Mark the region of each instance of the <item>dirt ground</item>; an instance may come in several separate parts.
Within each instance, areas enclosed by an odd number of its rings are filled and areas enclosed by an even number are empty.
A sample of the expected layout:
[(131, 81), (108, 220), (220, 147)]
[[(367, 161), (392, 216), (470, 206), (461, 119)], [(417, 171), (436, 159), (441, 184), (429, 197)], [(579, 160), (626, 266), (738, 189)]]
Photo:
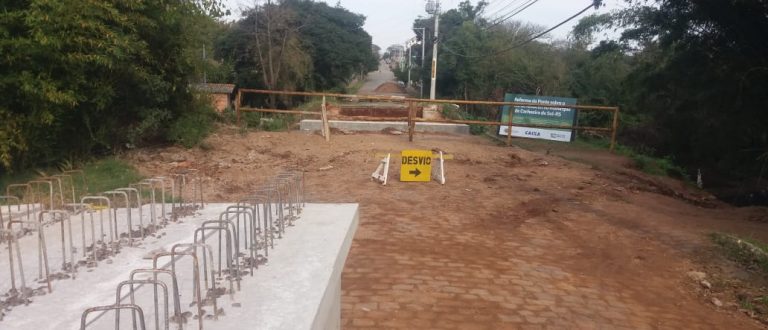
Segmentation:
[[(567, 160), (561, 157), (501, 145), (486, 137), (417, 134), (412, 144), (405, 135), (369, 134), (333, 135), (330, 144), (317, 134), (302, 132), (252, 132), (241, 135), (236, 128), (222, 127), (201, 148), (186, 150), (175, 147), (134, 151), (124, 156), (146, 174), (166, 174), (180, 167), (198, 168), (209, 179), (206, 199), (231, 203), (283, 168), (296, 166), (306, 171), (307, 200), (311, 202), (360, 202), (360, 225), (344, 270), (342, 282), (342, 321), (344, 329), (516, 329), (520, 328), (641, 329), (751, 329), (765, 326), (741, 312), (734, 296), (740, 288), (733, 283), (763, 283), (719, 255), (707, 235), (713, 232), (726, 232), (768, 240), (766, 208), (731, 208), (677, 183), (648, 176), (636, 171)], [(399, 157), (394, 157), (389, 184), (384, 187), (369, 180), (378, 162), (377, 153), (398, 154), (403, 149), (440, 149), (455, 157), (446, 162), (447, 183), (399, 183)], [(704, 288), (688, 276), (691, 271), (705, 272), (713, 288)], [(595, 160), (622, 165), (622, 158), (603, 153)], [(712, 303), (715, 297), (722, 306)]]

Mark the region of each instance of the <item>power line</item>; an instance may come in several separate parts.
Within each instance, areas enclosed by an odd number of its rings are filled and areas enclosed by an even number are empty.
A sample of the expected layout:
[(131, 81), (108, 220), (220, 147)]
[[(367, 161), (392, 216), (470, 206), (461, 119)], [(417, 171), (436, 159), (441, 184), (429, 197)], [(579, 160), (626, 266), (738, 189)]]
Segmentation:
[(525, 0), (511, 0), (511, 2), (510, 2), (496, 10), (492, 13), (487, 16), (491, 17), (489, 16), (495, 16), (509, 8), (519, 2), (523, 1)]
[(512, 50), (520, 47), (529, 43), (554, 30), (584, 13), (591, 8), (595, 7), (596, 8), (601, 1), (597, 0), (585, 8), (563, 21), (554, 26), (523, 41), (513, 45), (507, 48), (485, 55), (471, 55), (461, 54), (454, 51), (445, 45), (443, 47), (449, 52), (457, 56), (469, 58), (492, 57)]
[(517, 15), (531, 6), (539, 1), (540, 0), (528, 0), (528, 2), (523, 4), (504, 17), (498, 19), (490, 25), (484, 28), (486, 30), (498, 25), (511, 18)]

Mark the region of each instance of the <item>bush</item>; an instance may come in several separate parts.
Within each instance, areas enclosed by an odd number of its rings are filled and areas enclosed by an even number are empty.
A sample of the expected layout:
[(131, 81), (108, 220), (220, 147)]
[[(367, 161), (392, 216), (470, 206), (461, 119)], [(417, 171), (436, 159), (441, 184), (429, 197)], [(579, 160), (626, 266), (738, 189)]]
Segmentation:
[(170, 125), (167, 137), (172, 141), (188, 148), (194, 147), (200, 144), (208, 135), (212, 129), (212, 125), (215, 120), (215, 113), (208, 101), (207, 97), (197, 95), (190, 111), (182, 114), (175, 122)]

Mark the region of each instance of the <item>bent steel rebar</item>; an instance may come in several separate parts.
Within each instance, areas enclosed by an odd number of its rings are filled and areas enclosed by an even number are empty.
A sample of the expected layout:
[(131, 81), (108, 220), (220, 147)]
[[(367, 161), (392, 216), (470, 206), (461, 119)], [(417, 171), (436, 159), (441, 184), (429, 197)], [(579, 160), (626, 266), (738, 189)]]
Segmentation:
[[(106, 311), (115, 310), (116, 314), (119, 314), (121, 310), (127, 309), (137, 313), (139, 317), (139, 323), (141, 330), (146, 330), (146, 325), (145, 323), (143, 310), (137, 305), (125, 304), (117, 304), (115, 305), (110, 305), (93, 307), (86, 309), (83, 313), (81, 317), (81, 323), (80, 330), (86, 330), (87, 324), (87, 317), (90, 313), (102, 311)], [(134, 328), (136, 325), (134, 322)]]
[[(14, 196), (20, 199), (22, 204), (23, 202), (26, 206), (27, 211), (26, 214), (26, 221), (32, 221), (32, 208), (35, 204), (36, 197), (33, 189), (31, 184), (26, 183), (24, 184), (10, 184), (6, 186), (6, 196)], [(17, 194), (13, 194), (12, 192), (22, 189), (24, 191)]]
[[(56, 221), (56, 216), (58, 215), (61, 226), (61, 230), (60, 234), (61, 240), (62, 267), (62, 271), (66, 272), (68, 268), (73, 280), (75, 279), (76, 275), (77, 264), (75, 260), (75, 251), (72, 233), (72, 229), (71, 220), (69, 212), (58, 210), (48, 210), (39, 212), (39, 223), (42, 225), (45, 215), (50, 215), (52, 223)], [(68, 225), (67, 230), (69, 238), (69, 253), (70, 257), (69, 261), (69, 265), (67, 265), (67, 249), (65, 229), (65, 221)], [(40, 230), (44, 230), (41, 226)]]
[(88, 190), (89, 192), (86, 176), (83, 170), (67, 170), (62, 173), (73, 175), (71, 174), (76, 174), (80, 176), (82, 180), (82, 188), (81, 192), (84, 194), (88, 194)]
[(268, 256), (268, 248), (274, 248), (274, 230), (270, 194), (257, 192), (245, 198), (240, 202), (249, 204), (254, 208), (257, 219), (257, 221), (261, 218), (263, 224), (262, 229), (264, 238), (263, 243), (265, 247), (265, 256)]
[[(197, 249), (201, 249), (203, 258), (203, 273), (204, 287), (206, 291), (211, 290), (216, 292), (215, 270), (213, 263), (213, 250), (210, 245), (201, 243), (179, 243), (172, 246), (171, 252), (177, 255), (179, 249), (187, 249), (183, 252), (195, 251), (193, 252), (197, 253)], [(211, 261), (211, 266), (209, 267), (207, 263), (209, 257)], [(209, 286), (209, 273), (210, 275), (210, 289)], [(173, 263), (172, 268), (175, 266)]]
[[(237, 258), (233, 258), (232, 248), (233, 246), (233, 233), (228, 224), (222, 226), (218, 220), (213, 220), (211, 221), (205, 221), (202, 226), (196, 229), (194, 233), (194, 243), (199, 243), (205, 245), (206, 231), (217, 231), (221, 234), (221, 230), (226, 233), (226, 265), (229, 272), (230, 292), (234, 291), (233, 281), (236, 279), (238, 283), (238, 289), (240, 288), (239, 271), (234, 267), (237, 267), (236, 262)], [(220, 237), (219, 241), (218, 260), (218, 276), (222, 277), (223, 272), (222, 265), (222, 258), (221, 235)], [(217, 226), (205, 226), (208, 224), (220, 224)], [(213, 257), (210, 262), (214, 262)]]
[[(159, 269), (136, 269), (130, 272), (129, 280), (134, 281), (137, 274), (152, 274), (153, 280), (158, 281), (158, 274), (163, 274), (168, 275), (171, 279), (171, 286), (174, 309), (174, 317), (172, 322), (177, 322), (179, 330), (183, 330), (183, 325), (180, 301), (179, 287), (176, 276), (171, 270)], [(154, 286), (154, 298), (156, 302), (158, 298), (157, 286)], [(156, 304), (155, 315), (159, 315)]]
[[(111, 196), (116, 199), (117, 196), (123, 196), (125, 203), (125, 207), (127, 215), (128, 229), (128, 240), (129, 246), (133, 246), (133, 230), (131, 212), (131, 207), (128, 192), (124, 191), (119, 191), (115, 190), (113, 191), (108, 191), (101, 193), (107, 197)], [(120, 236), (117, 221), (117, 204), (115, 200), (110, 199), (113, 206), (113, 211), (115, 222), (115, 234), (119, 241)]]
[[(47, 181), (51, 182), (53, 186), (54, 196), (58, 196), (59, 207), (63, 208), (64, 206), (64, 195), (62, 181), (60, 177), (55, 177), (49, 176), (47, 177), (43, 177), (38, 179), (38, 180), (43, 181)], [(56, 209), (56, 206), (52, 205), (52, 209)], [(56, 192), (56, 188), (58, 188), (58, 192)]]
[[(269, 218), (270, 227), (269, 229), (270, 233), (277, 233), (279, 239), (281, 238), (285, 228), (284, 226), (283, 207), (282, 196), (279, 188), (271, 184), (257, 190), (252, 196), (258, 196), (264, 205), (262, 206), (265, 213)], [(273, 204), (274, 206), (274, 212), (273, 209)]]
[[(175, 209), (175, 202), (176, 198), (175, 193), (175, 183), (173, 178), (162, 176), (158, 176), (153, 179), (163, 180), (162, 181), (165, 186), (166, 182), (168, 185), (163, 188), (164, 192), (166, 188), (170, 188), (171, 198), (171, 213), (173, 213)], [(163, 199), (165, 202), (165, 198), (163, 195)]]
[[(54, 208), (54, 196), (53, 183), (50, 181), (38, 180), (34, 180), (28, 182), (33, 188), (37, 186), (44, 185), (48, 185), (48, 187), (49, 193), (48, 191), (49, 199), (49, 206), (48, 208), (49, 210)], [(44, 203), (41, 198), (40, 203), (41, 201), (41, 207), (42, 209), (46, 209), (45, 207), (45, 203)]]
[(200, 270), (199, 263), (196, 251), (189, 251), (175, 252), (176, 244), (170, 252), (166, 252), (158, 253), (153, 256), (153, 269), (157, 269), (158, 259), (162, 257), (171, 257), (171, 272), (178, 278), (175, 265), (177, 258), (175, 257), (184, 255), (193, 257), (193, 298), (197, 306), (199, 330), (203, 330), (203, 318), (202, 299), (200, 279)]
[(130, 184), (129, 187), (138, 189), (140, 193), (144, 193), (142, 187), (147, 187), (150, 195), (150, 222), (151, 224), (150, 233), (156, 232), (159, 228), (158, 224), (156, 220), (156, 203), (155, 186), (153, 182), (142, 181), (134, 184)]
[[(228, 206), (225, 211), (220, 214), (220, 221), (224, 217), (230, 214), (235, 214), (237, 225), (239, 229), (241, 215), (244, 217), (243, 222), (243, 231), (237, 231), (243, 233), (244, 243), (243, 248), (249, 252), (248, 264), (252, 277), (253, 275), (254, 266), (258, 268), (258, 251), (261, 247), (258, 242), (259, 234), (257, 230), (260, 227), (254, 216), (254, 208), (249, 206), (234, 205), (236, 206)], [(247, 228), (250, 223), (250, 230)]]
[[(7, 211), (7, 217), (9, 221), (13, 219), (13, 214), (11, 201), (15, 201), (15, 205), (18, 213), (21, 213), (21, 199), (15, 196), (0, 196), (0, 202), (5, 201), (6, 201)], [(0, 203), (0, 229), (5, 228), (4, 221), (5, 216), (3, 214), (2, 208), (2, 204)], [(30, 212), (29, 208), (29, 204), (27, 204), (27, 216)]]
[[(135, 301), (135, 290), (134, 285), (138, 284), (141, 285), (152, 285), (155, 289), (159, 286), (163, 289), (164, 305), (164, 329), (169, 330), (169, 294), (167, 285), (164, 282), (150, 279), (145, 280), (129, 280), (119, 283), (116, 290), (116, 298), (115, 305), (120, 304), (122, 287), (129, 285), (130, 287), (130, 292), (129, 296), (131, 305), (137, 305)], [(159, 304), (156, 292), (155, 293), (154, 305), (155, 315), (155, 329), (160, 330)], [(115, 324), (115, 329), (120, 329), (120, 317), (119, 313), (116, 313)], [(136, 311), (133, 311), (132, 316), (135, 324)]]
[[(87, 200), (88, 201), (100, 202), (98, 206), (91, 205), (90, 208), (94, 210), (100, 210), (100, 234), (99, 241), (103, 242), (106, 238), (105, 232), (104, 230), (103, 215), (102, 211), (106, 210), (108, 217), (108, 223), (110, 235), (110, 246), (114, 247), (115, 242), (113, 234), (112, 223), (113, 223), (112, 214), (112, 204), (109, 198), (102, 196), (83, 196), (81, 199), (81, 204), (86, 204)], [(94, 239), (94, 251), (96, 242)], [(104, 205), (107, 205), (105, 210)], [(93, 225), (92, 228), (93, 231)]]
[[(68, 179), (69, 183), (69, 187), (71, 191), (71, 204), (77, 203), (76, 197), (75, 190), (74, 180), (71, 175), (65, 174), (58, 174), (50, 176), (53, 178), (59, 178), (60, 183), (62, 179)], [(62, 198), (63, 196), (63, 189), (62, 191)]]
[[(11, 287), (12, 292), (23, 292), (26, 287), (26, 282), (24, 274), (23, 265), (22, 254), (18, 243), (18, 239), (13, 231), (9, 229), (0, 229), (0, 236), (2, 240), (7, 241), (8, 245), (9, 269), (10, 273)], [(21, 291), (17, 291), (16, 282), (16, 271), (14, 265), (14, 245), (16, 250), (16, 260), (18, 264), (18, 270), (21, 283)]]
[(154, 199), (154, 192), (157, 186), (155, 185), (158, 183), (160, 184), (161, 202), (161, 208), (160, 217), (163, 221), (160, 223), (165, 224), (167, 221), (165, 210), (166, 199), (165, 196), (165, 181), (161, 179), (156, 178), (144, 179), (143, 182), (147, 182), (152, 184), (153, 194)]
[[(40, 221), (31, 221), (11, 220), (8, 224), (7, 230), (12, 232), (10, 233), (14, 236), (12, 224), (17, 224), (21, 225), (23, 230), (25, 223), (34, 226), (38, 233), (38, 274), (39, 279), (46, 281), (49, 293), (53, 292), (50, 277), (48, 257), (46, 241), (45, 240), (44, 229)], [(19, 271), (23, 279), (23, 267), (21, 261), (21, 256), (23, 253), (19, 250), (19, 246), (17, 244), (17, 255), (19, 259), (19, 265), (20, 269)]]
[[(143, 214), (142, 209), (143, 207), (142, 202), (141, 195), (139, 190), (135, 188), (119, 188), (114, 191), (123, 191), (128, 193), (129, 199), (129, 206), (130, 204), (130, 197), (132, 192), (135, 197), (135, 202), (136, 200), (138, 210), (139, 226), (139, 230), (141, 238), (145, 238), (145, 235), (143, 223)], [(132, 233), (130, 237), (133, 237)]]
[[(11, 196), (16, 196), (23, 200), (24, 202), (28, 198), (32, 197), (33, 193), (33, 189), (31, 184), (27, 183), (23, 183), (25, 184), (10, 184), (6, 186), (6, 195)], [(18, 190), (23, 187), (24, 192), (18, 195), (12, 193), (12, 191)]]

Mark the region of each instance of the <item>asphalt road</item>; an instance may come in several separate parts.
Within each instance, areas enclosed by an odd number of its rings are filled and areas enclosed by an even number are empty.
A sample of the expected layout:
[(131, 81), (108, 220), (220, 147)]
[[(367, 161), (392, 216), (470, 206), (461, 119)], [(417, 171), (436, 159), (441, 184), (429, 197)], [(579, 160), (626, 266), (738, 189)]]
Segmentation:
[[(374, 91), (377, 87), (386, 82), (396, 81), (394, 74), (384, 62), (380, 62), (379, 70), (371, 72), (367, 75), (366, 81), (363, 85), (358, 92), (358, 94), (365, 95), (395, 95), (392, 93), (382, 93)], [(404, 93), (399, 95), (405, 95)]]

